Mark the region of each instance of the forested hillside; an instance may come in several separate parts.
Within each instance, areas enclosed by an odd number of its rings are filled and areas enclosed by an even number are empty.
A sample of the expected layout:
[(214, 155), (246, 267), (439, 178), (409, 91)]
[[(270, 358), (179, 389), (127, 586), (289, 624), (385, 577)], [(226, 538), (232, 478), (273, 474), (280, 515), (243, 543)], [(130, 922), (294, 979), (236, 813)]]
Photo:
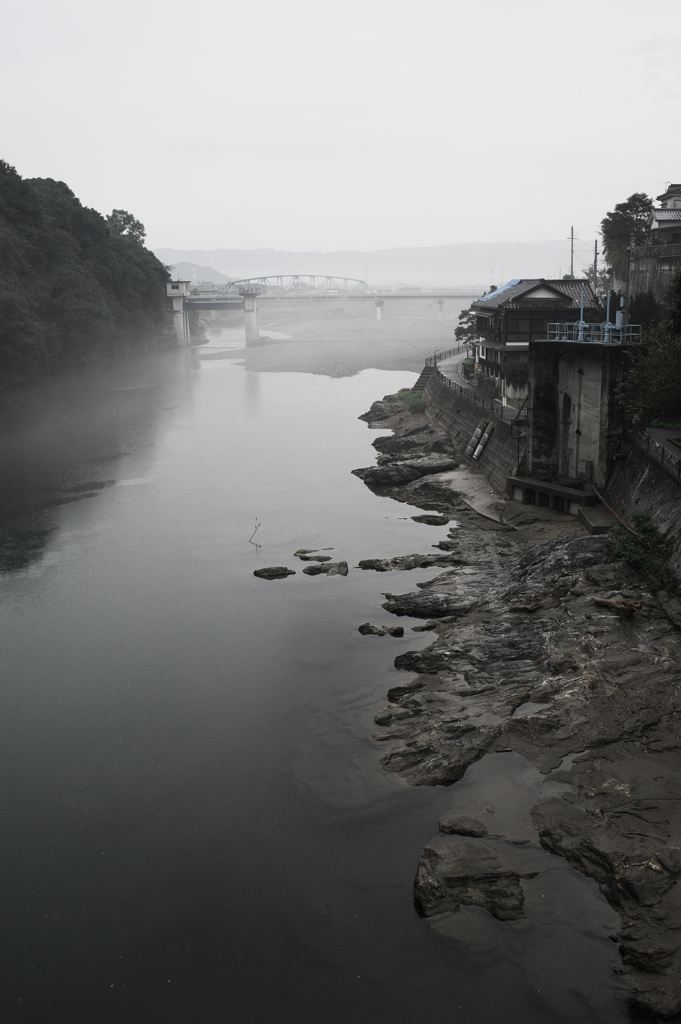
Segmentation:
[(7, 370), (35, 370), (59, 364), (89, 362), (107, 352), (142, 346), (149, 337), (159, 336), (168, 319), (165, 283), (170, 276), (161, 262), (144, 245), (144, 227), (125, 211), (114, 211), (108, 218), (82, 205), (65, 183), (49, 179), (23, 179), (10, 165), (0, 160), (0, 368)]

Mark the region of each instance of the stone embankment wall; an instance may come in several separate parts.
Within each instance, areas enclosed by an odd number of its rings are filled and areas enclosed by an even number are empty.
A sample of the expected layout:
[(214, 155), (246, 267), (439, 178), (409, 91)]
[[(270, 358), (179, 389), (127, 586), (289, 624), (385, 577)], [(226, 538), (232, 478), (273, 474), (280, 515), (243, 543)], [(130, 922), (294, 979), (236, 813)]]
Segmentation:
[(424, 391), (428, 416), (442, 428), (460, 449), (465, 449), (482, 418), (493, 420), (494, 430), (479, 460), (470, 460), (473, 465), (478, 465), (495, 489), (504, 495), (507, 476), (516, 475), (518, 460), (518, 442), (512, 436), (511, 425), (483, 411), (481, 407), (468, 400), (460, 393), (449, 388), (434, 374), (430, 379)]
[(637, 511), (647, 512), (663, 534), (667, 534), (673, 545), (673, 551), (670, 562), (677, 575), (681, 577), (681, 484), (675, 481), (662, 467), (658, 465), (634, 442), (627, 440), (622, 444), (622, 452), (627, 458), (616, 462), (608, 481), (605, 497), (612, 506), (626, 519)]

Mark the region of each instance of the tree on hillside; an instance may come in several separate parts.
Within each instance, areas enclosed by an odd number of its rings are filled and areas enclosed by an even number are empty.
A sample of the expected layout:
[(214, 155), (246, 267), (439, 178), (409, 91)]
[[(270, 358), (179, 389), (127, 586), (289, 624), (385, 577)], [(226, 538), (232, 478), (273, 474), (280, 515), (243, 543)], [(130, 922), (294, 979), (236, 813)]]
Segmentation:
[(111, 214), (106, 217), (107, 224), (112, 232), (119, 235), (130, 237), (142, 245), (146, 236), (144, 225), (131, 214), (124, 210), (118, 210), (114, 209)]
[(455, 330), (455, 337), (458, 342), (463, 343), (474, 342), (478, 338), (477, 319), (477, 314), (470, 308), (461, 311), (458, 317), (459, 324)]
[(88, 362), (119, 347), (141, 348), (149, 337), (157, 337), (169, 322), (166, 294), (167, 269), (143, 244), (144, 226), (130, 214), (119, 209), (106, 219), (98, 212), (83, 206), (65, 183), (49, 179), (23, 179), (9, 164), (0, 160), (0, 258), (4, 273), (0, 286), (0, 367), (25, 371), (62, 362)]
[(664, 318), (660, 324), (643, 332), (643, 346), (631, 346), (629, 353), (629, 365), (620, 389), (620, 396), (627, 411), (638, 418), (641, 425), (651, 425), (657, 423), (681, 423), (681, 272), (676, 277), (668, 293)]
[(624, 202), (615, 205), (614, 210), (607, 213), (601, 223), (604, 254), (609, 264), (619, 276), (623, 275), (626, 263), (626, 249), (631, 245), (642, 245), (645, 241), (649, 217), (653, 207), (653, 200), (644, 193), (634, 193)]

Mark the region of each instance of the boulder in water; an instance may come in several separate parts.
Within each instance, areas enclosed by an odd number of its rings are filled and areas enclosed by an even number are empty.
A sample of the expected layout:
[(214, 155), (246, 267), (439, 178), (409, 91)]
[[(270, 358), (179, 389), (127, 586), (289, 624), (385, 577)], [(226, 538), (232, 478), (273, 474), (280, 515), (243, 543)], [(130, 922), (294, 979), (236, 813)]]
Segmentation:
[(283, 566), (273, 566), (260, 569), (254, 571), (254, 576), (261, 578), (270, 580), (284, 578), (290, 575), (295, 574), (295, 570), (291, 570)]

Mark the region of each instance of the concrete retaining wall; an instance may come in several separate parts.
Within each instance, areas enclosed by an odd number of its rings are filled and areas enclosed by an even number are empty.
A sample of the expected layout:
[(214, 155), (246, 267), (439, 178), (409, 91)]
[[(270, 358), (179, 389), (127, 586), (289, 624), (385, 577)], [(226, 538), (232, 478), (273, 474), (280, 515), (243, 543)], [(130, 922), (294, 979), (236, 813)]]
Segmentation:
[(483, 412), (480, 406), (466, 400), (465, 395), (449, 388), (433, 374), (426, 387), (424, 393), (428, 416), (442, 428), (463, 453), (481, 419), (494, 421), (494, 430), (479, 460), (467, 459), (471, 464), (479, 466), (494, 488), (503, 495), (506, 489), (506, 477), (517, 474), (518, 446), (516, 439), (512, 438), (510, 423), (502, 421)]
[(609, 478), (605, 498), (627, 521), (633, 512), (644, 511), (649, 514), (662, 533), (668, 534), (674, 545), (674, 552), (670, 560), (675, 572), (681, 576), (681, 485), (674, 480), (632, 441), (624, 441), (621, 452), (627, 456), (625, 460), (616, 462)]

